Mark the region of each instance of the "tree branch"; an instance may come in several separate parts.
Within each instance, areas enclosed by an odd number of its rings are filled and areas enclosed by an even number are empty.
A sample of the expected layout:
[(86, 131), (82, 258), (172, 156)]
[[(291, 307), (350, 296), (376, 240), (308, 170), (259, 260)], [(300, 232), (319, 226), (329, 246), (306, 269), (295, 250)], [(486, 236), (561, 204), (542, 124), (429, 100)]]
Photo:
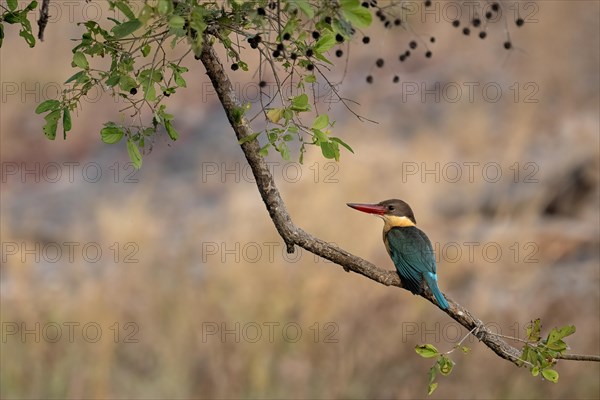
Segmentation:
[[(313, 236), (294, 225), (277, 188), (274, 180), (265, 161), (259, 154), (260, 147), (257, 139), (244, 142), (241, 147), (254, 175), (260, 195), (279, 234), (286, 244), (288, 253), (293, 253), (295, 245), (342, 266), (347, 271), (353, 271), (382, 284), (401, 288), (402, 284), (397, 273), (382, 269), (373, 264), (342, 249)], [(237, 98), (232, 85), (210, 41), (210, 37), (205, 36), (200, 59), (204, 65), (238, 141), (253, 133), (245, 117), (236, 117), (236, 112), (241, 106)], [(443, 311), (473, 334), (500, 357), (518, 365), (521, 351), (507, 343), (485, 327), (483, 322), (475, 317), (466, 309), (444, 294), (450, 305), (448, 309)], [(563, 355), (561, 359), (599, 361), (596, 356), (579, 356)], [(428, 288), (421, 296), (437, 305)]]
[(40, 9), (40, 14), (39, 18), (37, 22), (39, 29), (38, 35), (38, 39), (42, 41), (44, 40), (44, 32), (49, 19), (49, 4), (50, 0), (43, 0), (42, 5)]

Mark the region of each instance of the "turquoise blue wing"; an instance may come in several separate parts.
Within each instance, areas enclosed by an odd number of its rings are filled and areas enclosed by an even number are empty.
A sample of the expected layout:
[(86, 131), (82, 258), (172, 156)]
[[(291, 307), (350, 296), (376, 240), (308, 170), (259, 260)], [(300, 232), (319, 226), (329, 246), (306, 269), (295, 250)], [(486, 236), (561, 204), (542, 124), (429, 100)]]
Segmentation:
[(386, 235), (387, 248), (399, 274), (403, 281), (407, 289), (416, 294), (422, 292), (422, 282), (425, 273), (436, 273), (436, 266), (434, 252), (430, 241), (422, 231), (415, 227), (399, 227), (397, 228), (391, 228)]

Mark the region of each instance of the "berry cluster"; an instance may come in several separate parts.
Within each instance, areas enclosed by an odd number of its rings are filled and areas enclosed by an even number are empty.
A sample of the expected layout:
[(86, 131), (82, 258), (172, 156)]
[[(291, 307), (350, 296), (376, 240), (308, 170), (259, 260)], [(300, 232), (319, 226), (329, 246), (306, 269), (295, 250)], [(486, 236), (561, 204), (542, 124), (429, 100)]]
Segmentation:
[[(498, 17), (501, 7), (498, 1), (490, 4), (490, 9), (485, 12), (482, 19), (480, 16), (476, 16), (463, 27), (462, 32), (465, 36), (469, 36), (471, 33), (471, 26), (474, 28), (481, 29), (478, 34), (480, 39), (484, 39), (487, 37), (487, 33), (486, 29), (488, 24), (492, 22), (493, 19)], [(522, 27), (525, 22), (523, 18), (519, 17), (515, 20), (515, 25), (518, 27)], [(507, 40), (503, 43), (503, 47), (508, 50), (513, 47), (512, 43), (508, 37)], [(458, 29), (461, 25), (461, 21), (457, 19), (452, 21), (452, 25)]]

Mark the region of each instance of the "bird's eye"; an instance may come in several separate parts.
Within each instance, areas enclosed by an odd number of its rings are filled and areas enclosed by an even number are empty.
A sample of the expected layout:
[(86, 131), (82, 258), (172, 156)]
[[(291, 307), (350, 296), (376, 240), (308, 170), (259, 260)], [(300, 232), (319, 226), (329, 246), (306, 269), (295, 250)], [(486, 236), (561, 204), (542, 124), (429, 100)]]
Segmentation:
[(389, 211), (394, 211), (395, 209), (395, 207), (391, 205), (389, 205), (388, 208)]

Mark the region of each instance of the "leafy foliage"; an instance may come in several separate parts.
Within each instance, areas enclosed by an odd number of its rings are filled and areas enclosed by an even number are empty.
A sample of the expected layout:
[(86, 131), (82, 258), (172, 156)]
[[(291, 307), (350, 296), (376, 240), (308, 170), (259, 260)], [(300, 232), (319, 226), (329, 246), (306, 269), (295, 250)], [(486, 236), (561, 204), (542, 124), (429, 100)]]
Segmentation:
[(436, 347), (431, 344), (416, 345), (415, 352), (424, 358), (436, 358), (436, 361), (429, 370), (428, 377), (429, 377), (427, 394), (430, 395), (435, 391), (438, 386), (438, 382), (435, 381), (438, 373), (444, 376), (449, 375), (452, 371), (455, 364), (453, 360), (451, 360), (449, 356), (454, 350), (459, 349), (464, 353), (468, 353), (471, 349), (461, 344), (468, 335), (467, 335), (452, 349), (444, 353), (440, 353)]
[(576, 330), (575, 326), (569, 325), (559, 328), (554, 328), (550, 331), (545, 339), (542, 339), (541, 332), (541, 322), (539, 318), (531, 322), (526, 328), (527, 334), (527, 340), (523, 347), (520, 363), (520, 365), (529, 367), (533, 376), (537, 376), (541, 373), (542, 377), (557, 384), (559, 376), (558, 372), (552, 368), (556, 363), (558, 357), (566, 352), (568, 348), (564, 338), (573, 334)]
[[(301, 115), (313, 113), (306, 87), (317, 83), (317, 74), (323, 77), (320, 65), (332, 64), (327, 54), (335, 45), (350, 38), (357, 28), (365, 28), (372, 22), (371, 12), (357, 0), (327, 1), (322, 4), (305, 0), (285, 0), (277, 2), (170, 0), (145, 1), (139, 12), (135, 13), (129, 0), (107, 1), (115, 16), (99, 22), (89, 20), (78, 23), (85, 30), (73, 50), (71, 66), (77, 70), (64, 84), (69, 84), (58, 99), (45, 100), (36, 109), (46, 120), (43, 130), (48, 139), (54, 140), (62, 116), (63, 139), (72, 128), (71, 113), (81, 105), (81, 100), (92, 88), (99, 87), (124, 100), (127, 105), (121, 112), (131, 111), (131, 120), (126, 124), (107, 123), (101, 132), (102, 141), (114, 144), (126, 136), (128, 152), (135, 166), (141, 166), (141, 155), (163, 128), (171, 140), (176, 140), (179, 135), (174, 126), (172, 115), (165, 112), (164, 100), (187, 86), (184, 76), (189, 70), (181, 64), (187, 56), (194, 55), (198, 60), (204, 41), (220, 42), (233, 62), (232, 69), (248, 70), (248, 64), (243, 59), (246, 43), (259, 52), (262, 60), (259, 68), (262, 77), (263, 64), (270, 66), (277, 81), (276, 97), (280, 104), (274, 108), (274, 97), (265, 105), (260, 103), (268, 126), (264, 132), (267, 142), (260, 151), (265, 156), (272, 147), (286, 160), (290, 159), (289, 141), (300, 140), (300, 162), (308, 145), (318, 146), (325, 158), (339, 160), (341, 147), (353, 151), (342, 139), (331, 135), (332, 122), (326, 114), (318, 114), (311, 125), (302, 122)], [(2, 18), (2, 22), (22, 24), (21, 34), (30, 46), (36, 44), (26, 15), (37, 7), (35, 0), (22, 10), (17, 10), (17, 1), (10, 0)], [(293, 84), (297, 92), (288, 98), (283, 97), (275, 63), (288, 74), (283, 80)], [(109, 67), (99, 67), (94, 58), (109, 58)], [(239, 120), (243, 117), (248, 108), (240, 109)], [(151, 114), (150, 123), (144, 122), (145, 114)]]
[(30, 2), (25, 8), (18, 10), (18, 0), (7, 0), (7, 8), (2, 7), (4, 11), (0, 15), (0, 47), (2, 46), (4, 37), (4, 22), (8, 24), (19, 24), (21, 27), (19, 34), (26, 42), (30, 47), (34, 47), (36, 42), (35, 38), (33, 35), (31, 23), (28, 19), (28, 13), (36, 9), (38, 4), (35, 0)]

